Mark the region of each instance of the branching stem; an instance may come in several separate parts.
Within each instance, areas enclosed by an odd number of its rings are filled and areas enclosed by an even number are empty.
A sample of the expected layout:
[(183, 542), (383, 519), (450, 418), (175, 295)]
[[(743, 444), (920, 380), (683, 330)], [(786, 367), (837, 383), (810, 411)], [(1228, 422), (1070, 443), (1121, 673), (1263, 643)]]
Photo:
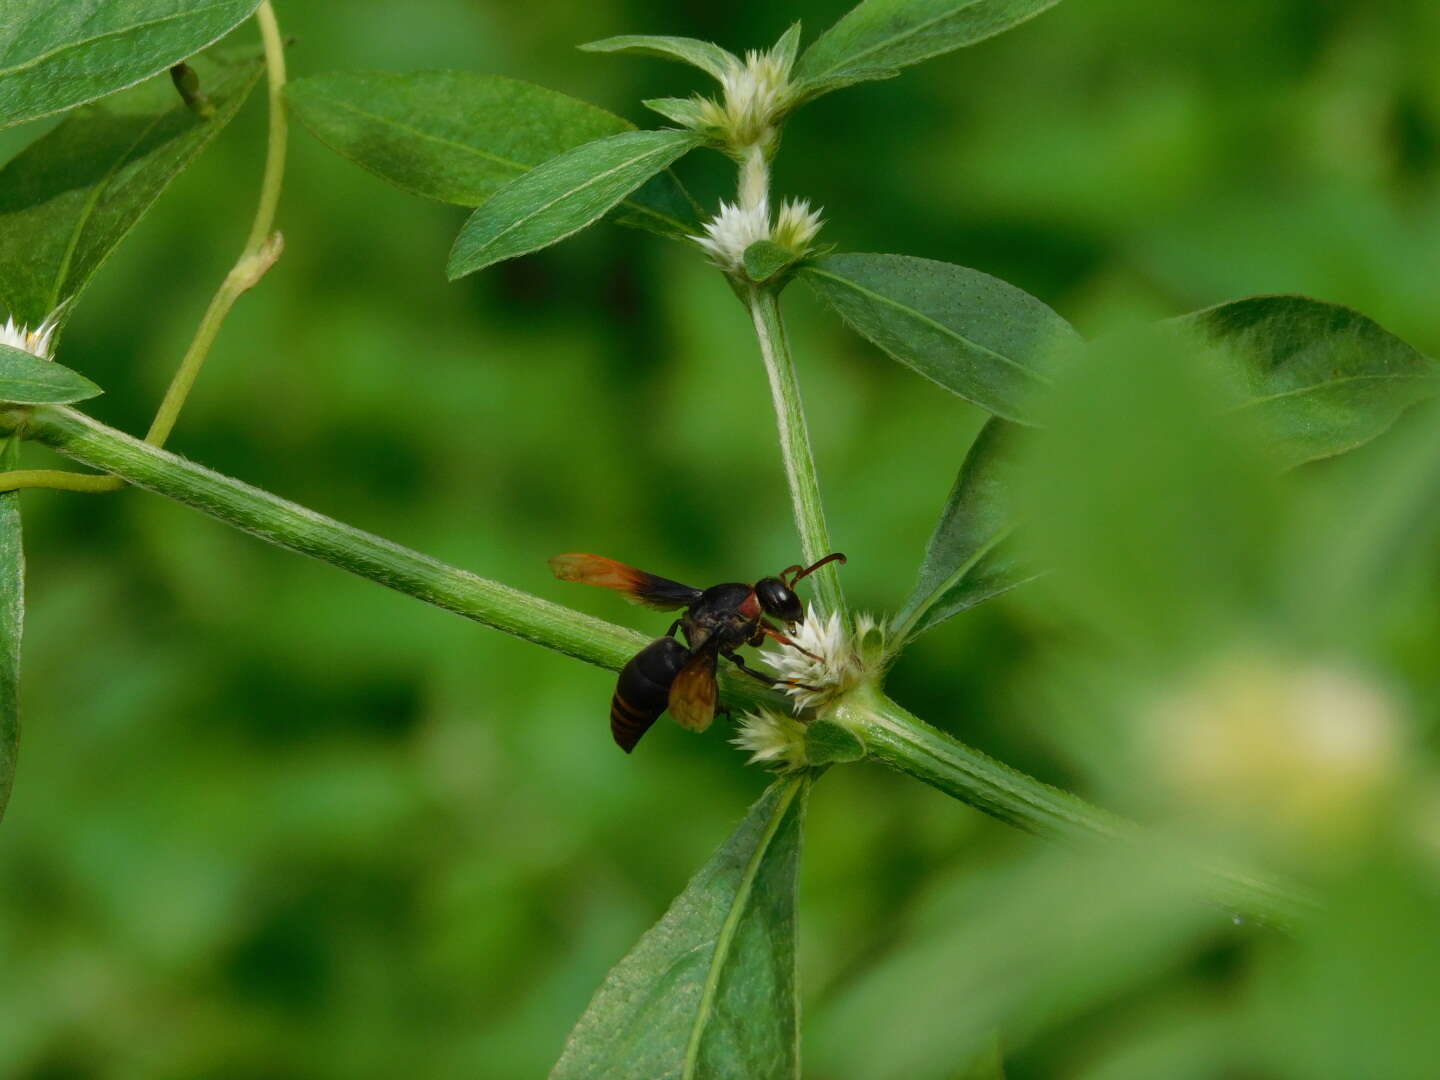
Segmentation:
[[(101, 424), (69, 407), (0, 406), (0, 438), (19, 433), (86, 465), (112, 473), (128, 483), (161, 494), (282, 547), (308, 555), (473, 620), (599, 666), (618, 670), (648, 641), (648, 637), (451, 566), (215, 472)], [(917, 778), (1004, 821), (1036, 833), (1071, 840), (1126, 842), (1142, 834), (1139, 827), (996, 761), (924, 723), (878, 693), (857, 696), (847, 708), (849, 722), (877, 761)], [(1217, 899), (1235, 910), (1280, 924), (1292, 922), (1307, 910), (1305, 902), (1274, 883), (1218, 868), (1215, 873)], [(722, 677), (725, 701), (740, 708), (762, 703), (781, 709), (786, 707), (777, 694), (726, 671)]]
[[(266, 163), (257, 207), (244, 249), (212, 298), (192, 340), (169, 385), (145, 438), (154, 446), (163, 446), (171, 432), (226, 318), (237, 299), (260, 280), (281, 254), (284, 242), (280, 233), (272, 231), (284, 175), (288, 129), (283, 97), (286, 74), (283, 42), (270, 1), (265, 0), (254, 14), (260, 30), (266, 62), (268, 94), (268, 135)], [(72, 473), (60, 470), (16, 470), (0, 473), (0, 491), (36, 488), (93, 493), (116, 492), (126, 485), (119, 476)]]

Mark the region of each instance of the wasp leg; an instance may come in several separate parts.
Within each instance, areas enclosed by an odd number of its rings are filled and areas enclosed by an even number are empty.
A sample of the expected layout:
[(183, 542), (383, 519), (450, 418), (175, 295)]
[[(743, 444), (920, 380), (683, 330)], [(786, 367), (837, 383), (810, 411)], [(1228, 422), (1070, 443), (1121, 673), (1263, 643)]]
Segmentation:
[(789, 637), (769, 626), (762, 626), (760, 633), (771, 638), (781, 645), (788, 646), (808, 657), (823, 664), (822, 658), (800, 646)]
[(789, 680), (779, 679), (749, 667), (738, 654), (732, 652), (722, 654), (743, 672), (760, 681), (772, 686), (785, 686), (814, 691), (819, 688)]
[(676, 619), (670, 626), (665, 635), (673, 638), (682, 625), (682, 619)]

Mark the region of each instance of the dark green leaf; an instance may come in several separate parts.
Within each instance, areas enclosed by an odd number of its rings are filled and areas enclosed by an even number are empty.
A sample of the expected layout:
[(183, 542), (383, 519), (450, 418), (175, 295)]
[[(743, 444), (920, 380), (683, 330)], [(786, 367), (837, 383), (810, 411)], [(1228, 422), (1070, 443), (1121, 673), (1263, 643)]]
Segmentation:
[[(1060, 0), (864, 0), (813, 43), (800, 59), (795, 75), (802, 84), (827, 83), (826, 90), (868, 79), (889, 77), (897, 69), (992, 37), (1051, 8)], [(806, 86), (807, 96), (816, 96), (813, 86)]]
[(762, 283), (771, 280), (798, 261), (799, 256), (792, 250), (769, 240), (762, 240), (748, 246), (743, 255), (743, 263), (746, 274), (753, 282)]
[(1025, 429), (993, 417), (980, 431), (969, 450), (926, 551), (915, 590), (894, 621), (901, 634), (894, 647), (953, 616), (1038, 576), (1038, 572), (1028, 565), (1010, 541), (1016, 522), (1015, 501), (1016, 442)]
[(1362, 314), (1344, 307), (1296, 296), (1269, 296), (1236, 301), (1174, 320), (1169, 325), (1192, 335), (1208, 348), (1244, 399), (1243, 408), (1272, 440), (1282, 464), (1290, 465), (1334, 455), (1364, 444), (1387, 429), (1404, 409), (1440, 390), (1440, 367)]
[(905, 255), (830, 255), (804, 267), (799, 274), (850, 326), (895, 358), (949, 390), (1006, 419), (1026, 422), (1030, 397), (1050, 381), (1050, 374), (1066, 349), (1081, 340), (1068, 323), (1039, 300), (998, 279), (975, 270)]
[[(456, 71), (426, 71), (401, 74), (375, 72), (333, 73), (293, 81), (287, 88), (288, 100), (301, 121), (327, 146), (398, 187), (421, 196), (468, 207), (479, 206), (510, 181), (560, 154), (597, 139), (634, 129), (628, 121), (590, 104), (546, 88), (513, 79)], [(664, 172), (626, 200), (627, 222), (667, 235), (689, 235), (699, 231), (694, 206), (672, 175)]]
[(161, 193), (238, 111), (264, 68), (259, 61), (223, 65), (196, 60), (194, 66), (214, 113), (202, 120), (179, 97), (167, 80), (159, 80), (107, 101), (79, 110), (0, 169), (0, 300), (15, 319), (34, 328), (62, 302), (75, 296)]
[(501, 261), (542, 249), (592, 224), (652, 177), (663, 170), (696, 145), (696, 136), (689, 132), (664, 130), (626, 132), (589, 142), (548, 161), (510, 182), (474, 212), (463, 226), (451, 254), (447, 272), (452, 280)]
[(747, 816), (660, 920), (610, 973), (571, 1034), (550, 1080), (682, 1080), (795, 1080), (798, 1076), (798, 1004), (795, 971), (795, 897), (804, 808), (810, 779), (804, 774), (779, 780), (760, 797)]
[(730, 70), (743, 66), (733, 54), (713, 43), (691, 38), (663, 36), (623, 35), (581, 45), (581, 50), (599, 53), (628, 52), (674, 60), (689, 64), (707, 72), (718, 80), (723, 79)]
[(70, 404), (97, 396), (103, 392), (97, 385), (75, 372), (53, 361), (37, 357), (24, 350), (0, 344), (0, 402), (20, 404)]
[(107, 0), (103, 2), (74, 3), (54, 0), (6, 0), (0, 8), (0, 128), (71, 108), (125, 88), (188, 58), (233, 29), (256, 10), (259, 0)]
[[(0, 819), (4, 815), (13, 787), (18, 754), (19, 728), (19, 682), (24, 610), (24, 554), (18, 491), (0, 493)], [(0, 458), (0, 469), (13, 469), (17, 462), (18, 438), (11, 438)]]

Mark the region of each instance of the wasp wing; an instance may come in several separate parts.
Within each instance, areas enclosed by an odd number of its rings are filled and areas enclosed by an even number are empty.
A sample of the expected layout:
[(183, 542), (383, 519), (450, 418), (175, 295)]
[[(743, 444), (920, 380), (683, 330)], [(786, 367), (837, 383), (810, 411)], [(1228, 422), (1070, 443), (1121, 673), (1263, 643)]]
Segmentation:
[(627, 565), (612, 559), (588, 553), (568, 553), (549, 558), (549, 564), (557, 578), (621, 591), (630, 602), (656, 610), (666, 611), (690, 606), (701, 596), (701, 590)]
[(702, 733), (710, 726), (715, 714), (718, 693), (716, 679), (718, 653), (715, 648), (701, 648), (695, 652), (680, 670), (671, 686), (668, 698), (668, 707), (672, 716), (682, 727)]

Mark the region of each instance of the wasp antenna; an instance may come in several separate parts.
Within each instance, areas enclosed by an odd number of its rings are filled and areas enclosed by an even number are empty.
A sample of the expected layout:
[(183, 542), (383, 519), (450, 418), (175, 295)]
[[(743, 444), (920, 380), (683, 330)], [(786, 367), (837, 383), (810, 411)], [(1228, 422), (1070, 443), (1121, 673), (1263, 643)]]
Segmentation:
[(833, 561), (837, 561), (842, 564), (848, 561), (846, 555), (836, 551), (824, 557), (807, 568), (802, 569), (798, 566), (787, 569), (782, 575), (792, 570), (799, 570), (799, 572), (788, 584), (793, 587), (798, 581), (808, 576), (823, 566)]

